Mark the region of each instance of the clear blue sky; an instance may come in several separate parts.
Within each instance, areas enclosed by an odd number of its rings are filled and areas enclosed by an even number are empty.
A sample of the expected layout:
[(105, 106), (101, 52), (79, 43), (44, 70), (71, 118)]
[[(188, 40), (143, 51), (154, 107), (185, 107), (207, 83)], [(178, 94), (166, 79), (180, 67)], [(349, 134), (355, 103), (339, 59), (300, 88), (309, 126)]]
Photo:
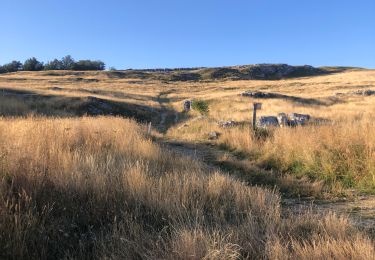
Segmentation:
[(0, 65), (14, 59), (21, 60), (34, 56), (43, 61), (70, 54), (76, 59), (101, 59), (109, 66), (119, 68), (135, 68), (212, 66), (265, 63), (311, 64), (315, 66), (326, 65), (342, 65), (375, 68), (375, 0), (204, 0), (123, 0), (0, 0)]

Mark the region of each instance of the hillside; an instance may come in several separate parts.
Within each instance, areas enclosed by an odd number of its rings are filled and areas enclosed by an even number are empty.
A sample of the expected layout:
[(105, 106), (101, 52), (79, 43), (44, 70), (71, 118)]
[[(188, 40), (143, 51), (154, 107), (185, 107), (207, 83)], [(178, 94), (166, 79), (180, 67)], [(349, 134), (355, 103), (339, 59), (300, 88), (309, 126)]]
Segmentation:
[[(0, 258), (43, 259), (49, 257), (72, 259), (263, 259), (373, 259), (375, 231), (375, 133), (375, 70), (336, 68), (306, 69), (312, 73), (281, 66), (259, 78), (259, 67), (203, 68), (189, 70), (70, 71), (19, 72), (0, 75), (0, 209), (3, 214), (0, 220)], [(257, 117), (296, 113), (308, 114), (312, 119), (305, 125), (251, 129), (253, 101), (263, 103)], [(209, 112), (203, 116), (195, 110), (184, 111), (185, 100), (200, 100), (209, 106)], [(200, 75), (199, 79), (185, 80), (181, 78), (186, 72)], [(279, 77), (280, 68), (288, 72)]]
[(226, 67), (206, 68), (190, 68), (168, 69), (154, 69), (136, 70), (112, 71), (107, 73), (108, 77), (121, 78), (132, 78), (151, 79), (167, 81), (201, 81), (224, 80), (276, 80), (286, 78), (293, 78), (328, 74), (350, 69), (351, 68), (337, 67), (328, 67), (316, 68), (308, 65), (300, 66), (292, 66), (285, 64), (257, 64), (253, 65), (231, 66)]

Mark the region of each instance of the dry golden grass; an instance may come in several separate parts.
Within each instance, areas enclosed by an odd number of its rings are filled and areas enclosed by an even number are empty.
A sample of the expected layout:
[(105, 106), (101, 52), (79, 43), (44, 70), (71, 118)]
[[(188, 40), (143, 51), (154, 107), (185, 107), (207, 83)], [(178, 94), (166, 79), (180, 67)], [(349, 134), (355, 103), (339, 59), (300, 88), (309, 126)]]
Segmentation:
[[(0, 83), (2, 88), (13, 90), (27, 90), (36, 96), (30, 99), (17, 96), (0, 95), (0, 114), (9, 116), (36, 114), (64, 116), (81, 115), (86, 113), (87, 96), (94, 96), (117, 104), (126, 104), (123, 110), (138, 110), (138, 107), (129, 107), (127, 104), (137, 104), (148, 108), (141, 115), (149, 114), (141, 119), (152, 121), (156, 127), (161, 120), (160, 110), (166, 114), (163, 129), (167, 129), (166, 137), (193, 142), (207, 141), (208, 132), (217, 131), (222, 134), (216, 143), (237, 152), (248, 153), (250, 162), (260, 167), (274, 170), (283, 177), (278, 185), (302, 183), (299, 179), (309, 178), (318, 195), (321, 191), (316, 183), (324, 182), (324, 188), (340, 195), (346, 188), (354, 188), (368, 192), (375, 192), (373, 145), (375, 141), (372, 132), (375, 104), (373, 96), (344, 95), (336, 96), (337, 92), (346, 93), (358, 90), (375, 89), (375, 70), (349, 70), (339, 73), (320, 76), (271, 81), (213, 81), (191, 82), (165, 82), (139, 78), (129, 79), (113, 77), (109, 72), (72, 72), (66, 71), (20, 72), (0, 75)], [(323, 126), (310, 126), (294, 129), (280, 129), (273, 132), (270, 138), (260, 141), (251, 136), (249, 126), (252, 115), (251, 104), (255, 101), (263, 102), (263, 108), (258, 115), (275, 115), (281, 112), (309, 113), (312, 117), (329, 120), (334, 124)], [(175, 112), (182, 111), (182, 100), (191, 98), (207, 100), (210, 105), (210, 113), (207, 119), (196, 120), (194, 112), (187, 115), (181, 115), (175, 124)], [(238, 96), (243, 90), (274, 92), (290, 96), (290, 99), (265, 99), (259, 100)], [(227, 130), (219, 129), (216, 123), (219, 120), (234, 120), (243, 123), (242, 127)], [(126, 116), (139, 116), (126, 112)]]
[[(358, 90), (375, 89), (375, 70), (349, 70), (344, 72), (328, 75), (272, 81), (216, 81), (194, 82), (165, 82), (139, 78), (129, 79), (112, 77), (109, 72), (74, 72), (66, 71), (20, 72), (0, 75), (0, 83), (2, 88), (13, 90), (27, 90), (36, 96), (30, 99), (18, 96), (0, 95), (0, 114), (10, 116), (37, 114), (60, 116), (69, 116), (86, 114), (87, 97), (92, 96), (120, 104), (137, 104), (148, 108), (141, 115), (149, 114), (141, 119), (152, 121), (157, 127), (161, 118), (160, 111), (166, 112), (164, 129), (168, 129), (165, 137), (194, 142), (207, 141), (207, 132), (216, 131), (221, 133), (220, 139), (215, 143), (235, 151), (247, 153), (252, 163), (260, 167), (271, 169), (286, 177), (281, 179), (279, 185), (287, 183), (303, 183), (297, 179), (308, 177), (315, 188), (320, 181), (324, 181), (325, 189), (340, 194), (347, 188), (354, 188), (368, 192), (375, 192), (373, 144), (375, 140), (372, 134), (373, 119), (372, 115), (375, 110), (374, 96), (334, 95), (338, 92), (345, 93)], [(293, 129), (280, 129), (273, 132), (272, 137), (262, 142), (251, 137), (249, 126), (252, 115), (251, 104), (255, 101), (263, 102), (263, 108), (258, 115), (275, 115), (281, 112), (309, 113), (312, 117), (330, 120), (334, 125), (315, 126)], [(174, 113), (182, 111), (182, 100), (191, 98), (207, 100), (210, 105), (210, 113), (207, 119), (196, 120), (194, 112), (186, 116), (180, 115), (179, 120), (176, 124)], [(274, 92), (290, 96), (292, 99), (265, 99), (259, 100), (238, 96), (243, 90)], [(215, 124), (219, 120), (233, 120), (242, 122), (244, 126), (226, 130), (221, 129)], [(136, 110), (140, 108), (126, 106), (123, 110)], [(125, 113), (126, 116), (135, 116), (131, 113)], [(291, 175), (297, 180), (291, 181)], [(322, 190), (316, 189), (318, 195)]]
[(31, 117), (27, 118), (0, 118), (0, 258), (21, 259), (73, 258), (82, 259), (275, 259), (373, 259), (375, 255), (373, 242), (350, 225), (346, 219), (330, 215), (324, 217), (307, 214), (282, 217), (280, 211), (280, 198), (277, 192), (257, 187), (251, 187), (222, 173), (209, 171), (197, 161), (176, 155), (154, 144), (145, 134), (145, 127), (138, 125), (133, 121), (114, 117), (53, 119)]

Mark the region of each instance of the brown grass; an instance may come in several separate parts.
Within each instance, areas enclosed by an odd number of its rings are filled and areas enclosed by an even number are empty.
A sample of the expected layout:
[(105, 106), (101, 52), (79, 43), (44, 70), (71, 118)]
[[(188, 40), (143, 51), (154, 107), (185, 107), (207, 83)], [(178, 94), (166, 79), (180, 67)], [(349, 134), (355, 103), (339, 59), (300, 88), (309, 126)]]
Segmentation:
[(280, 198), (277, 192), (257, 187), (251, 187), (220, 172), (212, 172), (196, 161), (176, 155), (159, 147), (144, 135), (144, 128), (129, 120), (108, 117), (90, 118), (49, 119), (36, 117), (21, 119), (0, 119), (0, 213), (0, 236), (1, 258), (22, 259), (69, 258), (88, 259), (96, 258), (107, 259), (236, 259), (240, 258), (261, 259), (290, 259), (294, 258), (319, 259), (372, 259), (375, 253), (372, 241), (351, 226), (346, 219), (330, 215), (323, 218), (309, 214), (282, 218), (280, 211)]

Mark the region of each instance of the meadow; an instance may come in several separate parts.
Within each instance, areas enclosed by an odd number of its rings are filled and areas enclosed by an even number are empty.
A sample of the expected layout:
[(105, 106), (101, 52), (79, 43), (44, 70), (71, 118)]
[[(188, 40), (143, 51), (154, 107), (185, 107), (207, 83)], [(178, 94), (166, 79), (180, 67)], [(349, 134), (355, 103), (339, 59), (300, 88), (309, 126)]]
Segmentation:
[[(281, 202), (284, 196), (308, 196), (328, 198), (363, 192), (367, 194), (374, 192), (374, 145), (373, 124), (374, 96), (336, 95), (337, 91), (346, 93), (375, 87), (375, 72), (370, 70), (350, 70), (328, 75), (280, 80), (231, 80), (175, 82), (137, 78), (119, 78), (110, 72), (21, 72), (0, 75), (0, 212), (0, 257), (6, 259), (288, 259), (373, 259), (375, 255), (374, 241), (368, 233), (355, 227), (348, 218), (333, 213), (319, 214), (309, 211), (297, 214), (284, 209)], [(276, 92), (299, 99), (264, 99), (260, 115), (296, 112), (309, 114), (316, 118), (325, 119), (326, 124), (312, 124), (304, 127), (271, 129), (259, 137), (250, 129), (252, 99), (238, 95), (245, 90)], [(221, 161), (236, 159), (236, 164), (244, 166), (240, 174), (233, 174), (234, 168), (215, 167), (165, 145), (166, 141), (177, 141), (210, 147), (229, 155)], [(182, 113), (182, 102), (187, 99), (206, 100), (210, 109), (207, 116), (201, 117), (194, 111)], [(241, 123), (237, 127), (222, 129), (217, 124), (217, 120), (234, 120)], [(220, 132), (219, 140), (208, 140), (207, 134), (212, 131)], [(152, 122), (152, 134), (147, 133), (146, 122)]]

